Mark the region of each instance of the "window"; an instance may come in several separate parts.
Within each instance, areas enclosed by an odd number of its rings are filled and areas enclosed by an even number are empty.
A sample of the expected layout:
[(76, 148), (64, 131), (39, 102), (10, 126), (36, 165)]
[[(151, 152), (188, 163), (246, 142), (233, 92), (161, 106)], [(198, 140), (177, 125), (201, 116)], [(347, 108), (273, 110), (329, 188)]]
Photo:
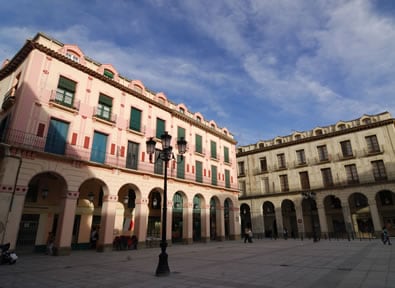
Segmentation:
[(245, 176), (245, 169), (244, 162), (238, 162), (238, 170), (239, 168), (238, 172), (239, 171), (238, 175), (241, 176)]
[(112, 98), (109, 97), (103, 94), (100, 94), (99, 99), (99, 103), (97, 109), (96, 116), (98, 117), (106, 120), (110, 120), (111, 115), (112, 103)]
[(105, 134), (95, 131), (94, 132), (92, 147), (91, 152), (91, 156), (90, 160), (94, 162), (103, 163), (105, 162), (106, 151), (107, 141), (108, 136)]
[(155, 154), (155, 158), (153, 158), (157, 160), (155, 160), (154, 169), (154, 173), (157, 174), (163, 174), (165, 162), (159, 157), (161, 152), (160, 150), (156, 149)]
[(378, 161), (373, 161), (371, 162), (372, 166), (373, 174), (376, 181), (385, 180), (387, 180), (387, 178), (385, 166), (383, 160), (376, 160)]
[(185, 131), (185, 128), (179, 127), (177, 127), (177, 135), (178, 139), (184, 138), (185, 140), (185, 133), (186, 135)]
[(347, 178), (347, 182), (348, 184), (359, 183), (359, 180), (356, 165), (354, 164), (350, 164), (352, 165), (345, 165), (345, 167)]
[(246, 196), (246, 182), (244, 181), (239, 181), (239, 189), (241, 196)]
[(261, 159), (260, 157), (260, 168), (261, 172), (267, 172), (268, 168), (267, 170), (267, 161), (266, 157), (262, 157)]
[(382, 191), (379, 194), (382, 206), (393, 205), (393, 201), (392, 194), (394, 194), (390, 191), (386, 190)]
[(111, 71), (107, 69), (104, 69), (104, 73), (103, 75), (110, 79), (113, 79), (114, 77), (114, 73)]
[(324, 187), (330, 187), (334, 185), (333, 180), (331, 170), (330, 168), (323, 168), (322, 170), (321, 168), (321, 173)]
[(307, 171), (304, 171), (299, 173), (301, 185), (302, 190), (305, 190), (310, 189), (309, 176)]
[(156, 123), (156, 138), (160, 139), (163, 134), (164, 134), (165, 130), (165, 121), (159, 118), (157, 118)]
[(177, 178), (184, 179), (185, 179), (185, 162), (183, 156), (179, 155), (177, 155)]
[(269, 187), (269, 178), (267, 177), (265, 177), (261, 179), (261, 191), (264, 193), (268, 193), (270, 192)]
[(376, 135), (373, 135), (365, 137), (366, 140), (368, 153), (376, 153), (380, 152), (380, 149)]
[(317, 146), (318, 155), (319, 159), (320, 162), (327, 161), (329, 160), (328, 155), (327, 146), (325, 145), (320, 145), (322, 146)]
[(301, 150), (297, 150), (296, 152), (297, 158), (297, 164), (300, 165), (306, 164), (305, 152), (302, 148)]
[(203, 172), (202, 174), (203, 168), (203, 163), (200, 161), (195, 161), (196, 175), (195, 174), (196, 179), (195, 177), (196, 182), (203, 183)]
[(285, 192), (289, 191), (288, 179), (287, 175), (280, 175), (279, 178), (280, 180), (281, 192)]
[(349, 140), (344, 141), (340, 142), (342, 153), (343, 157), (352, 157), (353, 155), (353, 153), (351, 143)]
[(76, 83), (73, 81), (68, 79), (61, 76), (60, 76), (56, 93), (55, 101), (60, 104), (67, 106), (72, 107), (73, 104), (76, 87)]
[(210, 142), (211, 146), (210, 144), (211, 150), (211, 158), (216, 159), (217, 159), (217, 147), (216, 142), (211, 140)]
[(225, 169), (225, 186), (226, 188), (230, 188), (230, 171), (227, 169)]
[(128, 141), (127, 153), (126, 164), (126, 168), (134, 169), (137, 170), (138, 166), (138, 160), (139, 148), (139, 144), (134, 142)]
[(133, 107), (132, 106), (131, 110), (129, 128), (132, 130), (136, 131), (141, 132), (141, 117), (142, 111)]
[(128, 199), (127, 208), (131, 209), (135, 208), (136, 204), (135, 202), (136, 198), (136, 194), (134, 190), (133, 189), (129, 189), (128, 192)]
[(70, 59), (75, 62), (79, 63), (79, 57), (75, 54), (69, 51), (66, 52), (66, 57)]
[(211, 176), (212, 180), (211, 178), (212, 182), (211, 180), (212, 183), (210, 184), (215, 185), (217, 185), (217, 167), (213, 165), (211, 167)]
[(230, 163), (229, 154), (229, 149), (228, 147), (224, 147), (224, 162), (226, 163)]
[(185, 114), (185, 109), (181, 107), (179, 107), (179, 112), (183, 114)]
[(52, 118), (49, 125), (46, 142), (45, 146), (45, 150), (46, 152), (58, 154), (63, 155), (65, 154), (67, 135), (68, 135), (69, 123)]
[(277, 157), (278, 161), (278, 165), (279, 169), (281, 169), (286, 168), (285, 155), (284, 153), (280, 153), (282, 154), (278, 154)]
[(195, 152), (202, 154), (203, 154), (202, 143), (202, 136), (197, 134), (195, 134)]

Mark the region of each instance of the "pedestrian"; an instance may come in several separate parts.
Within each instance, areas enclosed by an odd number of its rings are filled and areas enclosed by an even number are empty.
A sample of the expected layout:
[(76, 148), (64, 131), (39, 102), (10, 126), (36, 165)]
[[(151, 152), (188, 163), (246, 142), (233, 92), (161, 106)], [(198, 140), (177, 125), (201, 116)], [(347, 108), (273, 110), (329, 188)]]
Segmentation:
[(92, 249), (95, 249), (96, 247), (97, 242), (98, 238), (98, 229), (95, 227), (91, 233), (90, 240), (90, 245)]
[(253, 233), (251, 229), (249, 229), (248, 234), (248, 242), (250, 243), (254, 242), (252, 241), (253, 235)]
[(284, 228), (283, 231), (283, 236), (286, 241), (288, 238), (288, 232), (287, 228)]
[(54, 251), (53, 252), (55, 238), (53, 233), (51, 232), (49, 232), (47, 240), (46, 253), (47, 255), (51, 255), (55, 254), (53, 253)]
[(244, 243), (246, 243), (249, 239), (249, 229), (247, 226), (244, 231)]
[(387, 243), (389, 244), (387, 245), (392, 245), (390, 241), (390, 239), (388, 231), (386, 227), (384, 225), (382, 233), (382, 241), (384, 245)]

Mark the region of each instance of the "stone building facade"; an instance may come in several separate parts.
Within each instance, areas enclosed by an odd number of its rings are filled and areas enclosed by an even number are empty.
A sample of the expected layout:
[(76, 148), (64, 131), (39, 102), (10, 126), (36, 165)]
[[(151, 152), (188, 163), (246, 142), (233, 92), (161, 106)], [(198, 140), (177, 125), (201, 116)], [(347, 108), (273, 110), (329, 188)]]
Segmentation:
[(342, 121), (326, 127), (317, 127), (310, 131), (296, 132), (290, 135), (239, 147), (237, 152), (238, 174), (240, 193), (240, 210), (242, 229), (250, 225), (255, 233), (264, 237), (284, 237), (283, 232), (288, 231), (288, 237), (314, 237), (318, 238), (345, 237), (370, 237), (377, 236), (385, 225), (395, 236), (395, 131), (394, 120), (388, 111), (377, 115), (365, 115), (358, 119), (347, 121)]
[[(158, 143), (156, 154), (160, 153), (161, 136), (165, 131), (172, 135), (174, 158), (168, 163), (167, 200), (167, 236), (170, 243), (192, 243), (198, 241), (237, 239), (240, 233), (235, 139), (227, 129), (218, 127), (214, 120), (208, 121), (199, 113), (190, 112), (185, 104), (176, 104), (170, 101), (165, 94), (152, 92), (138, 80), (130, 80), (119, 74), (111, 64), (102, 64), (87, 57), (77, 45), (65, 44), (39, 32), (32, 40), (28, 40), (12, 59), (5, 61), (0, 71), (0, 100), (2, 104), (0, 116), (1, 157), (0, 168), (0, 236), (2, 242), (9, 242), (20, 250), (40, 250), (45, 246), (49, 232), (55, 233), (55, 246), (58, 255), (69, 254), (72, 249), (84, 249), (90, 247), (90, 233), (97, 228), (99, 232), (97, 249), (101, 251), (112, 249), (115, 238), (137, 236), (139, 243), (146, 244), (158, 238), (161, 233), (161, 211), (164, 187), (164, 162), (156, 157), (150, 159), (146, 152), (146, 141), (152, 137)], [(187, 151), (183, 158), (177, 155), (177, 141), (183, 137), (187, 142)]]

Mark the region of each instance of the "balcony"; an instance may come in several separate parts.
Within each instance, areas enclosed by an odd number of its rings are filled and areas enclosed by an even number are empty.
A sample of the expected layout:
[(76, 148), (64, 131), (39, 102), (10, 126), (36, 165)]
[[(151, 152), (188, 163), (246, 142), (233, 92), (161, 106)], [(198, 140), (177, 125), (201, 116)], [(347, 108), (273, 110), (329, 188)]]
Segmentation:
[(7, 110), (14, 105), (15, 101), (15, 90), (16, 89), (12, 88), (5, 94), (4, 99), (2, 104), (2, 108), (3, 110)]
[(61, 109), (69, 112), (76, 113), (79, 111), (80, 105), (80, 100), (77, 100), (73, 98), (67, 98), (63, 95), (59, 93), (58, 94), (56, 90), (52, 90), (51, 93), (49, 101), (50, 105)]
[(101, 108), (99, 106), (95, 106), (97, 107), (94, 107), (94, 114), (93, 118), (96, 120), (101, 122), (105, 124), (113, 126), (116, 122), (117, 116), (116, 114), (111, 113), (111, 111), (105, 111)]
[[(128, 170), (134, 173), (154, 173), (154, 165), (147, 160), (138, 162), (136, 167), (130, 168), (126, 167), (127, 161), (126, 157), (127, 153), (125, 150), (124, 155), (120, 155), (121, 147), (116, 146), (112, 154), (107, 152), (110, 151), (110, 147), (108, 146), (106, 151), (101, 154), (104, 160), (103, 162), (91, 161), (92, 150), (91, 147), (87, 148), (79, 145), (72, 145), (68, 142), (61, 141), (64, 146), (64, 151), (61, 153), (47, 152), (46, 147), (47, 137), (42, 137), (22, 131), (13, 129), (8, 129), (3, 134), (1, 142), (10, 145), (10, 149), (30, 152), (43, 153), (50, 155), (54, 158), (58, 157), (69, 161), (75, 165), (79, 166), (85, 163), (89, 165), (96, 166), (103, 165)], [(185, 179), (191, 181), (196, 181), (196, 176), (191, 173), (186, 173)], [(203, 184), (207, 185), (211, 185), (211, 177), (203, 176)], [(176, 173), (176, 168), (172, 168), (172, 165), (170, 165), (169, 177), (175, 177)], [(232, 183), (230, 187), (235, 188), (236, 183)], [(226, 187), (224, 182), (222, 187)], [(142, 145), (146, 145), (143, 141)]]

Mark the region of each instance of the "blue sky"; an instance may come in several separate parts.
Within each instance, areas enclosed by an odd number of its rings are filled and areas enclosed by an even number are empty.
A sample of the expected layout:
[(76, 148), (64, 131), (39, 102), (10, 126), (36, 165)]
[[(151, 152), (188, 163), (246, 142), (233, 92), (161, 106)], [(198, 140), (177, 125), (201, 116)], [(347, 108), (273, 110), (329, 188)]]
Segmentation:
[(395, 112), (395, 1), (389, 0), (255, 0), (137, 0), (133, 1), (71, 0), (66, 1), (50, 0), (15, 0), (2, 2), (0, 12), (0, 61), (13, 56), (28, 38), (32, 38), (38, 32), (43, 32), (64, 43), (78, 45), (87, 56), (103, 64), (110, 63), (124, 76), (130, 79), (139, 79), (151, 90), (165, 93), (170, 100), (176, 103), (184, 103), (190, 111), (202, 113), (206, 120), (214, 120), (219, 127), (227, 127), (241, 146), (268, 139), (335, 123), (340, 120), (351, 120), (366, 114), (376, 114), (384, 111)]

